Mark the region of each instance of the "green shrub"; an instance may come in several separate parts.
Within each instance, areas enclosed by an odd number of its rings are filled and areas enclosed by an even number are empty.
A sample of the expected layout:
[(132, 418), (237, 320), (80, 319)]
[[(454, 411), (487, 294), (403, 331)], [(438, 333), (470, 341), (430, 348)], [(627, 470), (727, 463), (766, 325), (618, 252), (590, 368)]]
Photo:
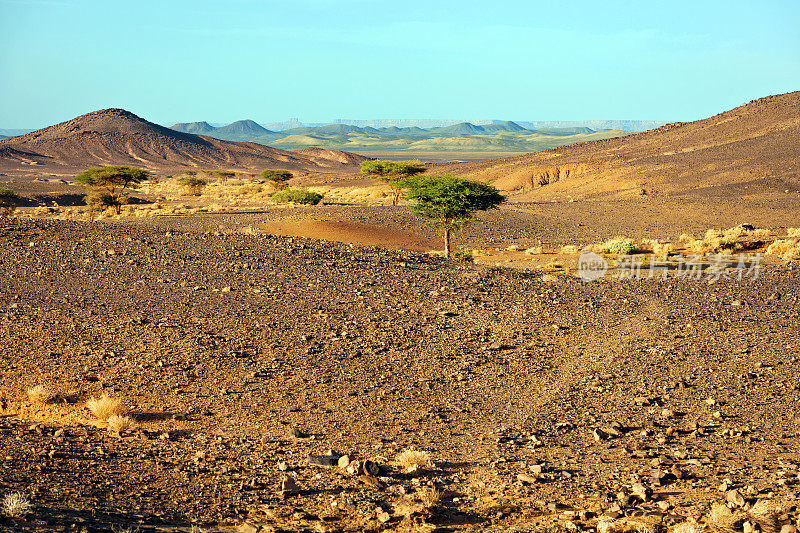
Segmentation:
[(293, 178), (293, 174), (286, 170), (265, 169), (261, 175), (262, 179), (267, 180), (272, 182), (276, 189), (281, 190), (287, 187), (287, 181)]
[(316, 205), (321, 201), (323, 197), (322, 195), (303, 188), (287, 188), (274, 193), (271, 198), (273, 202), (280, 203), (285, 203), (290, 202), (300, 204)]
[(608, 253), (618, 255), (630, 255), (636, 251), (636, 247), (634, 243), (628, 240), (614, 240), (606, 242)]
[(191, 175), (187, 175), (180, 178), (179, 183), (183, 186), (187, 188), (190, 194), (197, 196), (201, 194), (203, 187), (207, 186), (207, 181), (201, 178), (196, 177)]
[(11, 214), (16, 208), (16, 202), (19, 197), (15, 192), (11, 190), (6, 188), (0, 187), (0, 216), (7, 216)]

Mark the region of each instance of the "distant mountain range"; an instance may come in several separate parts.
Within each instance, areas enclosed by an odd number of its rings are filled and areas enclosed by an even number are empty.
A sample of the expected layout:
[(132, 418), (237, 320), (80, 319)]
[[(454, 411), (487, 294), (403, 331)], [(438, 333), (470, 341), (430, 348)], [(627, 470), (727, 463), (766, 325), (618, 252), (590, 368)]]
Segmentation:
[[(340, 122), (324, 125), (303, 125), (281, 130), (267, 128), (251, 120), (242, 120), (222, 127), (215, 127), (206, 122), (178, 123), (170, 127), (174, 130), (233, 141), (247, 141), (289, 149), (299, 149), (310, 147), (366, 153), (391, 152), (427, 153), (432, 152), (530, 152), (577, 142), (604, 139), (628, 135), (629, 131), (620, 129), (612, 130), (597, 130), (584, 126), (569, 125), (562, 127), (548, 125), (539, 129), (531, 129), (512, 121), (488, 121), (482, 124), (465, 122), (425, 128), (411, 124), (415, 121), (398, 121), (403, 124), (377, 127)], [(379, 125), (390, 121), (372, 121)], [(428, 125), (433, 121), (416, 121)], [(292, 124), (302, 124), (293, 119)]]
[[(289, 151), (253, 143), (233, 142), (210, 137), (176, 131), (150, 122), (122, 109), (107, 109), (89, 113), (59, 124), (0, 141), (0, 171), (21, 174), (53, 173), (63, 175), (72, 175), (91, 166), (118, 164), (131, 165), (158, 172), (178, 172), (188, 169), (220, 169), (256, 172), (269, 168), (323, 172), (355, 172), (365, 157), (355, 154), (309, 147), (299, 151)], [(251, 121), (244, 121), (222, 128), (215, 128), (205, 123), (196, 123), (190, 126), (196, 131), (210, 130), (234, 134), (246, 131), (267, 131)]]

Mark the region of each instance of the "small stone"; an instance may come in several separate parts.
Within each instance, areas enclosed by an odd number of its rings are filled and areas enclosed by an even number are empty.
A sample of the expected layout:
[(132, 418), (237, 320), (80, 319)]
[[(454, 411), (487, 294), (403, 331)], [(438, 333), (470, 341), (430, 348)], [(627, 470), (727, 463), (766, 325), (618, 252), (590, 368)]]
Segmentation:
[(306, 438), (309, 436), (298, 428), (291, 428), (289, 432), (289, 436), (292, 438), (300, 438), (298, 439)]
[(726, 501), (739, 507), (743, 507), (745, 503), (744, 498), (738, 490), (734, 489), (727, 492), (726, 497)]
[(287, 471), (289, 468), (288, 462), (282, 461), (277, 464), (277, 466), (278, 470), (283, 471)]
[(784, 524), (786, 525), (783, 525), (780, 531), (780, 533), (797, 533), (797, 529), (794, 525), (788, 524)]
[(376, 518), (377, 518), (379, 522), (384, 523), (388, 522), (391, 518), (391, 517), (388, 512), (384, 511), (384, 510), (380, 508), (376, 510)]
[(673, 410), (669, 409), (663, 409), (661, 414), (663, 418), (673, 418), (675, 417), (675, 413)]
[(754, 525), (749, 521), (747, 521), (743, 523), (742, 527), (743, 533), (755, 533), (755, 530), (756, 532)]
[(671, 505), (669, 502), (665, 501), (661, 501), (657, 503), (657, 504), (660, 509), (665, 512), (669, 509)]
[(338, 467), (342, 469), (346, 469), (349, 465), (351, 461), (349, 456), (347, 455), (342, 455), (338, 460)]
[(380, 465), (372, 461), (366, 460), (363, 463), (363, 470), (365, 474), (372, 476), (378, 476), (380, 472)]
[(283, 497), (290, 495), (297, 494), (300, 492), (300, 488), (296, 481), (292, 477), (287, 475), (282, 478), (280, 485), (280, 492)]
[(647, 487), (641, 483), (634, 483), (631, 487), (632, 493), (638, 497), (643, 501), (648, 501), (653, 491), (648, 487)]
[(594, 440), (598, 442), (603, 440), (607, 440), (610, 436), (604, 431), (596, 427), (593, 431), (593, 436)]
[(332, 455), (309, 455), (308, 460), (309, 464), (320, 466), (330, 467), (337, 466), (338, 464), (339, 457)]
[(247, 522), (245, 522), (236, 528), (236, 532), (239, 533), (257, 533), (259, 528)]
[(222, 293), (227, 293), (231, 292), (232, 288), (229, 286), (225, 286), (227, 287), (223, 287), (221, 290)]
[(537, 477), (522, 473), (521, 473), (517, 475), (517, 479), (523, 483), (526, 484), (533, 484), (537, 482), (538, 481)]

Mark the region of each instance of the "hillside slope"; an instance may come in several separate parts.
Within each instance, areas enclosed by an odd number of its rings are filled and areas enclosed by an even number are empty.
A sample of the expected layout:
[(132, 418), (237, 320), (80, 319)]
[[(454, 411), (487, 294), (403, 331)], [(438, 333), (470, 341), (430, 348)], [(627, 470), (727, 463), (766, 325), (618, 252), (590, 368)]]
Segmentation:
[(7, 140), (0, 141), (0, 171), (27, 174), (42, 173), (71, 174), (91, 166), (114, 164), (134, 165), (158, 172), (173, 172), (185, 169), (234, 169), (255, 171), (270, 167), (298, 170), (331, 171), (352, 169), (366, 158), (357, 155), (333, 151), (291, 152), (250, 142), (232, 142), (180, 132), (154, 124), (122, 109), (107, 109), (89, 113), (68, 121)]
[(709, 118), (693, 122), (669, 124), (653, 130), (625, 137), (578, 144), (515, 157), (467, 163), (439, 165), (437, 171), (454, 172), (467, 177), (492, 180), (499, 188), (514, 192), (512, 199), (522, 201), (650, 194), (686, 194), (718, 196), (798, 195), (800, 189), (800, 91), (759, 99)]

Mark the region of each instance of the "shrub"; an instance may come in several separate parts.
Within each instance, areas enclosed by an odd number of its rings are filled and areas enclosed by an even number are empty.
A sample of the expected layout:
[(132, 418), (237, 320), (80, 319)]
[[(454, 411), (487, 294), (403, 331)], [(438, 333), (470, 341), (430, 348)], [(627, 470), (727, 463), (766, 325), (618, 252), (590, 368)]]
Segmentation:
[(416, 468), (429, 468), (433, 466), (429, 453), (424, 451), (406, 450), (395, 456), (395, 463), (406, 471)]
[(271, 181), (276, 189), (281, 190), (287, 187), (287, 181), (293, 178), (293, 174), (286, 170), (267, 169), (262, 172), (261, 176), (264, 180)]
[(3, 512), (9, 517), (14, 518), (18, 518), (22, 517), (29, 512), (32, 506), (28, 499), (20, 492), (14, 492), (6, 495), (3, 501)]
[(323, 197), (322, 195), (303, 188), (287, 188), (273, 194), (271, 198), (273, 202), (280, 203), (285, 203), (290, 202), (292, 203), (314, 205), (319, 204)]
[(613, 240), (606, 243), (606, 246), (609, 253), (617, 255), (630, 255), (636, 251), (636, 247), (632, 241), (628, 240)]
[(0, 187), (0, 216), (7, 216), (11, 214), (16, 208), (16, 202), (19, 198), (17, 194), (13, 191), (7, 188)]
[(129, 430), (136, 426), (134, 419), (128, 416), (114, 414), (109, 416), (107, 422), (109, 431), (119, 434)]
[(52, 402), (57, 396), (55, 393), (43, 385), (37, 385), (32, 388), (27, 390), (27, 395), (32, 403), (40, 405), (45, 405)]
[(191, 195), (199, 196), (202, 192), (202, 189), (207, 185), (207, 181), (201, 178), (196, 177), (191, 175), (187, 175), (180, 178), (179, 183), (187, 189)]
[(800, 259), (800, 241), (796, 239), (779, 239), (769, 245), (766, 250), (766, 254), (771, 255), (781, 256), (784, 260), (788, 261)]
[(95, 398), (91, 398), (86, 405), (87, 407), (98, 419), (106, 421), (111, 417), (115, 415), (121, 416), (125, 414), (125, 410), (120, 399), (111, 398), (104, 394), (99, 399)]

